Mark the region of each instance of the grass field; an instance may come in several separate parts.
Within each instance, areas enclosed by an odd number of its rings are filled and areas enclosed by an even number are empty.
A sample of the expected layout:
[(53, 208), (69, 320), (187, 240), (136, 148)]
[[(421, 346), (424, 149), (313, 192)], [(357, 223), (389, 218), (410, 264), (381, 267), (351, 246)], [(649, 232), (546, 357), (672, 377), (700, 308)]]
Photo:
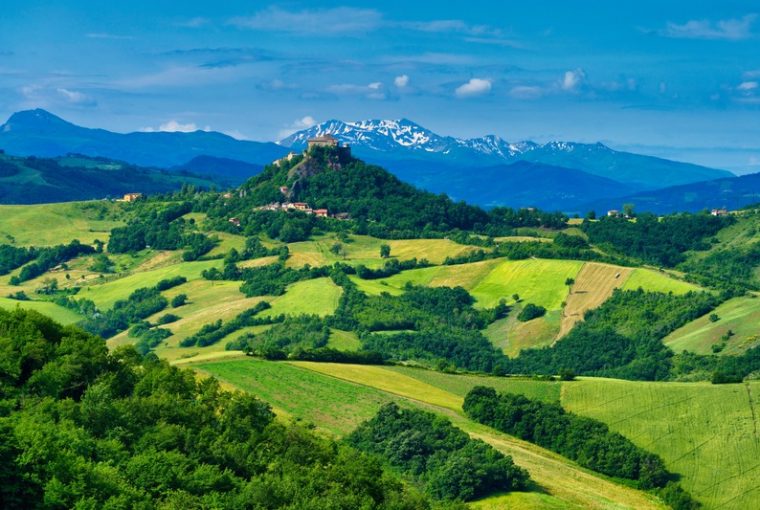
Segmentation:
[(709, 320), (709, 314), (689, 323), (673, 332), (664, 339), (664, 343), (677, 353), (685, 350), (700, 354), (712, 354), (711, 346), (722, 342), (722, 338), (730, 330), (735, 334), (726, 341), (726, 346), (719, 354), (737, 355), (752, 347), (760, 344), (760, 297), (740, 297), (729, 300), (717, 307), (714, 312), (720, 319), (714, 323)]
[(84, 317), (73, 311), (50, 302), (40, 301), (21, 301), (0, 297), (0, 308), (12, 310), (18, 307), (27, 310), (33, 310), (39, 312), (64, 325), (72, 324), (80, 321)]
[[(411, 376), (413, 369), (306, 363), (278, 363), (244, 359), (192, 364), (203, 373), (212, 374), (228, 385), (248, 391), (272, 403), (277, 412), (288, 417), (316, 424), (319, 428), (338, 435), (346, 434), (362, 421), (372, 416), (383, 403), (393, 400), (405, 406), (413, 406), (445, 415), (461, 428), (514, 458), (517, 464), (527, 469), (538, 486), (536, 491), (489, 498), (481, 503), (482, 508), (503, 508), (508, 501), (509, 508), (528, 509), (556, 508), (561, 509), (654, 509), (663, 507), (650, 496), (599, 477), (552, 453), (471, 422), (450, 407), (462, 399), (461, 395), (441, 389)], [(442, 406), (431, 404), (438, 401)], [(468, 384), (458, 382), (453, 385)]]
[[(319, 266), (342, 262), (352, 264), (363, 264), (369, 267), (379, 267), (384, 263), (379, 254), (381, 244), (388, 244), (391, 249), (391, 256), (403, 260), (415, 258), (428, 260), (432, 263), (440, 264), (449, 256), (453, 257), (477, 250), (477, 247), (461, 245), (445, 239), (383, 240), (366, 236), (350, 236), (351, 242), (341, 244), (335, 235), (327, 235), (308, 241), (288, 244), (291, 255), (287, 262), (288, 267), (300, 267), (306, 264), (313, 266)], [(339, 255), (334, 254), (331, 249), (337, 242), (343, 246), (343, 253)]]
[(146, 271), (136, 272), (127, 276), (111, 280), (103, 284), (87, 286), (80, 291), (79, 296), (93, 300), (99, 308), (110, 308), (117, 300), (127, 298), (135, 289), (155, 286), (160, 280), (173, 277), (182, 276), (190, 280), (199, 279), (203, 270), (222, 266), (223, 260), (211, 260), (208, 261), (184, 262)]
[(701, 288), (690, 283), (673, 278), (662, 272), (644, 268), (635, 268), (632, 272), (622, 287), (625, 290), (635, 290), (640, 287), (651, 292), (661, 292), (665, 293), (672, 292), (675, 294), (684, 294), (690, 291), (697, 291)]
[(742, 510), (760, 507), (760, 443), (757, 412), (760, 407), (760, 386), (758, 382), (728, 385), (711, 385), (707, 383), (655, 383), (592, 379), (562, 385), (562, 404), (569, 410), (604, 421), (614, 430), (626, 436), (640, 446), (661, 456), (669, 469), (681, 475), (681, 484), (708, 508)]
[(344, 331), (335, 329), (331, 329), (327, 347), (343, 351), (354, 351), (361, 350), (361, 343), (356, 332)]
[(331, 279), (326, 277), (298, 282), (288, 287), (284, 295), (267, 299), (273, 307), (263, 312), (261, 316), (272, 316), (281, 314), (292, 315), (312, 314), (322, 316), (331, 315), (337, 307), (343, 290), (333, 283)]
[(557, 310), (548, 311), (544, 316), (525, 322), (518, 321), (516, 317), (522, 309), (518, 304), (506, 318), (500, 319), (489, 325), (483, 332), (495, 347), (499, 348), (507, 355), (511, 357), (517, 356), (522, 349), (540, 347), (551, 345), (555, 340), (560, 329), (561, 311)]
[(96, 238), (107, 242), (111, 229), (123, 223), (113, 218), (119, 215), (121, 208), (121, 203), (105, 202), (76, 202), (34, 205), (0, 205), (0, 243), (24, 246), (48, 246), (67, 243), (74, 239), (79, 239), (82, 243), (91, 244)]
[(558, 336), (560, 338), (569, 332), (576, 323), (582, 320), (586, 311), (598, 307), (612, 295), (614, 289), (622, 287), (630, 275), (633, 269), (612, 265), (589, 262), (584, 265), (577, 275), (566, 300), (566, 305), (563, 310), (560, 330)]
[(513, 301), (511, 297), (516, 292), (523, 302), (536, 304), (544, 307), (548, 310), (559, 310), (566, 298), (568, 289), (564, 282), (568, 278), (575, 278), (584, 263), (578, 261), (558, 260), (528, 259), (515, 261), (507, 260), (497, 266), (473, 287), (471, 293), (477, 299), (480, 306), (487, 307), (494, 307), (501, 299), (505, 299), (509, 302)]

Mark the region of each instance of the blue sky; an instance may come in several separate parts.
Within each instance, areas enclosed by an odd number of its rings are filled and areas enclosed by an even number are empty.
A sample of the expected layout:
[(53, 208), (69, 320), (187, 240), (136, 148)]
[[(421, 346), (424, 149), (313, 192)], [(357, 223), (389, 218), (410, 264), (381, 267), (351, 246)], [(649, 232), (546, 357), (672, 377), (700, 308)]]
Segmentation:
[(340, 2), (177, 1), (4, 0), (0, 29), (0, 117), (22, 109), (42, 107), (79, 124), (125, 132), (149, 129), (213, 129), (246, 139), (275, 140), (292, 130), (327, 119), (408, 118), (440, 133), (466, 137), (493, 133), (508, 139), (602, 141), (615, 147), (718, 166), (741, 172), (760, 171), (760, 0), (610, 2), (606, 1), (458, 2)]

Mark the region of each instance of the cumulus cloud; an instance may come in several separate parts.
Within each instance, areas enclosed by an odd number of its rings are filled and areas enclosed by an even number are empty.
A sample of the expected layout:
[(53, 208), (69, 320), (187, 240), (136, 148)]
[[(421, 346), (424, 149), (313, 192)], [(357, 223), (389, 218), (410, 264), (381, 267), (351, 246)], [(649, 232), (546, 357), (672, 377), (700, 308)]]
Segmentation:
[(317, 120), (311, 115), (306, 115), (306, 116), (299, 118), (295, 120), (289, 125), (278, 132), (278, 140), (281, 140), (285, 138), (298, 131), (310, 128), (317, 124)]
[(374, 9), (364, 9), (348, 7), (338, 7), (326, 9), (312, 9), (299, 11), (282, 9), (277, 7), (270, 7), (251, 16), (232, 18), (229, 23), (240, 28), (257, 30), (276, 31), (308, 35), (319, 34), (326, 35), (335, 34), (360, 33), (377, 29), (382, 23), (382, 14)]
[(405, 88), (409, 85), (410, 79), (408, 75), (404, 74), (402, 75), (396, 76), (394, 80), (394, 85), (398, 88)]
[(714, 21), (705, 19), (699, 20), (690, 20), (685, 23), (680, 24), (669, 22), (665, 29), (659, 31), (658, 33), (663, 36), (673, 38), (702, 39), (715, 40), (741, 40), (750, 38), (753, 34), (752, 29), (754, 23), (757, 18), (757, 14), (752, 13), (736, 19), (730, 19)]
[(211, 131), (210, 126), (205, 126), (202, 130), (194, 123), (183, 123), (173, 119), (161, 124), (158, 128), (147, 127), (140, 130), (144, 132), (180, 132), (187, 133), (201, 130), (204, 131)]
[(561, 89), (569, 92), (573, 92), (578, 90), (582, 85), (585, 79), (585, 73), (582, 69), (578, 68), (578, 69), (567, 71), (564, 74), (560, 84)]
[(491, 91), (492, 83), (490, 79), (472, 78), (469, 81), (456, 88), (455, 93), (457, 97), (470, 97), (485, 94)]
[(757, 81), (746, 81), (741, 83), (737, 86), (737, 90), (744, 92), (748, 92), (753, 91), (757, 89), (759, 85)]

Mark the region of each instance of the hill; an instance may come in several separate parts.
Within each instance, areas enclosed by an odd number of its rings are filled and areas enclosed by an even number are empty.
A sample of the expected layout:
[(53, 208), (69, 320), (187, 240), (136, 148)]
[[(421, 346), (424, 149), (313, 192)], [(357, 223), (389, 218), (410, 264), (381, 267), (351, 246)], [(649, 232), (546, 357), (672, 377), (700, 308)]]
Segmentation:
[(586, 211), (591, 210), (601, 212), (613, 209), (620, 209), (624, 203), (629, 203), (634, 205), (637, 211), (645, 211), (660, 214), (666, 214), (678, 212), (695, 212), (707, 209), (723, 209), (736, 210), (755, 203), (760, 203), (760, 173), (752, 174), (668, 187), (661, 189), (635, 193), (617, 198), (606, 197), (601, 199), (591, 200), (583, 204), (581, 209)]
[(586, 212), (585, 205), (593, 196), (608, 199), (629, 194), (642, 188), (636, 185), (627, 184), (577, 169), (551, 165), (539, 162), (519, 161), (513, 163), (467, 169), (447, 163), (405, 160), (383, 162), (397, 177), (422, 189), (437, 193), (445, 193), (455, 199), (487, 207), (507, 205), (514, 208), (535, 207), (547, 210), (559, 209), (565, 212)]
[[(300, 149), (305, 148), (307, 139), (330, 133), (342, 142), (351, 144), (356, 154), (371, 162), (385, 166), (395, 173), (395, 161), (414, 161), (444, 163), (454, 166), (463, 174), (474, 173), (474, 168), (508, 164), (521, 160), (556, 167), (573, 169), (636, 187), (652, 189), (667, 186), (730, 176), (730, 172), (614, 150), (600, 143), (591, 144), (557, 141), (541, 144), (529, 141), (509, 142), (492, 135), (479, 138), (463, 139), (439, 135), (407, 119), (395, 120), (369, 120), (354, 122), (331, 120), (293, 134), (279, 142), (283, 146)], [(453, 185), (447, 192), (454, 193)]]
[(228, 158), (253, 164), (262, 165), (286, 154), (287, 150), (274, 144), (238, 140), (222, 133), (198, 131), (189, 133), (175, 132), (135, 132), (124, 134), (104, 130), (81, 127), (66, 121), (44, 110), (37, 109), (15, 113), (0, 128), (0, 148), (9, 153), (24, 156), (54, 157), (75, 153), (124, 161), (137, 165), (168, 168), (183, 165), (199, 155)]
[(256, 175), (262, 171), (264, 165), (248, 163), (233, 159), (203, 155), (195, 157), (186, 163), (175, 168), (176, 171), (180, 171), (189, 172), (198, 175), (223, 177), (227, 181), (234, 183), (236, 185), (240, 184), (251, 177)]
[(0, 203), (9, 204), (27, 204), (74, 201), (122, 197), (125, 193), (138, 192), (146, 194), (164, 193), (174, 191), (187, 184), (201, 188), (222, 187), (229, 183), (223, 180), (203, 177), (187, 172), (176, 172), (153, 168), (144, 168), (114, 160), (77, 155), (70, 155), (56, 158), (22, 157), (0, 154)]

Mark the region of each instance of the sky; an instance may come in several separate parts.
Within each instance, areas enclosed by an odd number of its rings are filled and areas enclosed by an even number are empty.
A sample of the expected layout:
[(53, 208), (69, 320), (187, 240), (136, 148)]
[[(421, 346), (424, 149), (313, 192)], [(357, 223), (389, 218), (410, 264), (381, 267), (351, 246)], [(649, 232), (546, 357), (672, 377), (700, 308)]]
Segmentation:
[(300, 2), (168, 0), (4, 0), (0, 24), (0, 119), (27, 108), (44, 108), (77, 124), (123, 132), (143, 130), (216, 130), (243, 139), (275, 141), (296, 130), (330, 119), (408, 118), (440, 134), (469, 138), (493, 133), (509, 140), (602, 142), (616, 148), (725, 168), (739, 173), (760, 172), (760, 0), (515, 1), (320, 1)]

